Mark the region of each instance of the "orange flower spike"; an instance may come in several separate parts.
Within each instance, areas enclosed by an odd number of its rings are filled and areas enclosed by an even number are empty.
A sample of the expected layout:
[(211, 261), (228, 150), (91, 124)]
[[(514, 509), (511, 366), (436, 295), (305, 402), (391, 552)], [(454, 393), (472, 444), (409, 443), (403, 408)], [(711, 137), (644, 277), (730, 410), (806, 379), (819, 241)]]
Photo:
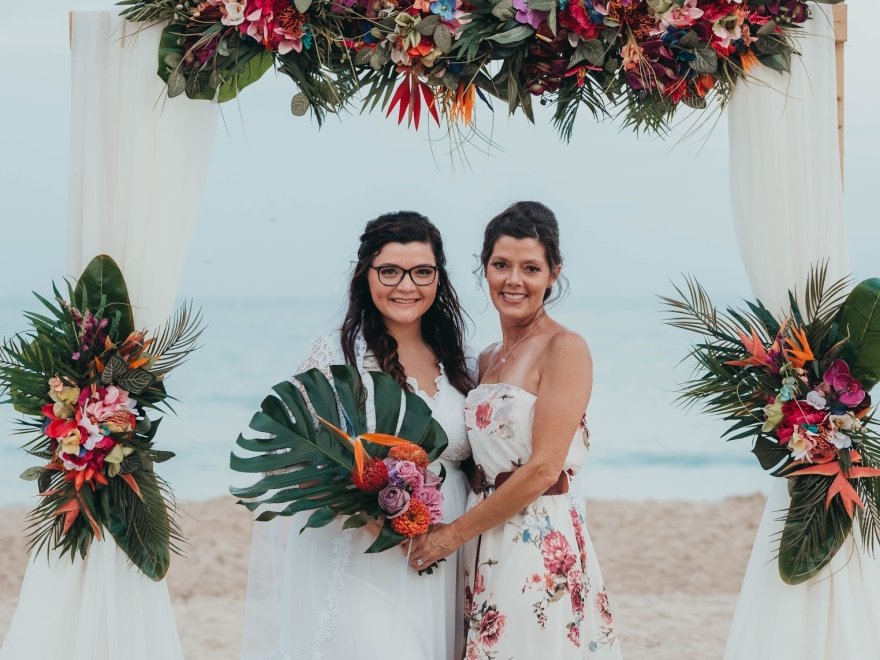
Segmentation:
[(105, 486), (109, 485), (109, 482), (104, 474), (100, 471), (96, 471), (94, 475), (94, 481), (100, 484)]
[(105, 341), (104, 346), (105, 344), (105, 350), (109, 350), (113, 348), (114, 348), (115, 344), (110, 340), (109, 336), (105, 337)]
[(391, 447), (406, 444), (410, 444), (408, 441), (392, 435), (377, 433), (363, 433), (360, 437), (374, 444)]
[(362, 478), (364, 469), (366, 462), (366, 453), (360, 438), (353, 438), (343, 431), (328, 421), (317, 415), (317, 419), (330, 430), (348, 443), (353, 452), (355, 464), (355, 470), (358, 478)]
[(746, 51), (748, 52), (741, 54), (741, 60), (743, 72), (747, 73), (760, 63), (756, 56), (750, 51)]
[(81, 471), (77, 471), (74, 480), (75, 490), (78, 492), (82, 487), (86, 480), (85, 470)]
[(56, 510), (54, 515), (57, 516), (64, 515), (64, 521), (62, 533), (66, 534), (70, 529), (78, 516), (80, 512), (79, 504), (75, 498), (71, 498)]
[(754, 328), (750, 328), (751, 334), (750, 336), (739, 330), (736, 331), (743, 345), (748, 352), (750, 356), (747, 360), (734, 360), (723, 363), (730, 366), (739, 366), (743, 367), (750, 366), (767, 366), (768, 362), (768, 355), (763, 343)]
[(792, 327), (791, 332), (791, 336), (785, 338), (784, 342), (786, 346), (784, 350), (787, 360), (796, 368), (803, 368), (806, 362), (813, 361), (815, 358), (809, 345), (805, 332), (802, 328)]
[(148, 357), (144, 357), (135, 360), (129, 363), (128, 367), (133, 370), (138, 368), (149, 362), (150, 358)]
[(119, 475), (129, 486), (142, 501), (144, 499), (139, 487), (134, 477), (131, 473), (120, 473)]
[(99, 373), (103, 373), (104, 369), (104, 365), (102, 361), (101, 361), (99, 357), (94, 357), (96, 368), (98, 372)]

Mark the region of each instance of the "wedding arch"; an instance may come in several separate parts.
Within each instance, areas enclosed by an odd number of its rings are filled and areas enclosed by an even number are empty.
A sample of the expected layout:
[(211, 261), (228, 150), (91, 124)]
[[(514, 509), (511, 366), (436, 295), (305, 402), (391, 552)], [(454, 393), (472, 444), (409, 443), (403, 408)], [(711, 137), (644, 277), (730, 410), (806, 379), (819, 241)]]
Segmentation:
[[(418, 125), (423, 110), (435, 120), (473, 121), (475, 106), (494, 97), (529, 116), (534, 97), (555, 104), (554, 121), (562, 137), (570, 140), (578, 107), (598, 116), (620, 114), (635, 127), (660, 129), (681, 105), (700, 108), (716, 99), (730, 111), (731, 194), (738, 244), (755, 295), (777, 310), (787, 304), (783, 294), (805, 280), (811, 264), (827, 258), (832, 274), (843, 275), (849, 268), (843, 225), (842, 182), (844, 147), (843, 47), (846, 40), (846, 4), (838, 4), (813, 23), (815, 35), (793, 42), (765, 12), (744, 47), (721, 52), (743, 37), (695, 27), (696, 0), (631, 2), (480, 0), (468, 3), (473, 20), (463, 25), (462, 1), (418, 2), (418, 12), (387, 11), (367, 33), (351, 29), (354, 1), (340, 0), (337, 10), (298, 0), (277, 26), (237, 13), (245, 3), (216, 0), (151, 2), (127, 0), (129, 17), (173, 23), (143, 27), (109, 12), (70, 13), (74, 97), (72, 105), (68, 272), (80, 272), (95, 254), (113, 255), (125, 274), (139, 327), (156, 327), (172, 310), (201, 200), (218, 117), (217, 104), (190, 99), (231, 99), (275, 64), (299, 85), (291, 104), (294, 114), (338, 112), (361, 90), (367, 103)], [(60, 571), (86, 571), (86, 564), (29, 563), (27, 579), (50, 590)], [(779, 478), (767, 506), (758, 536), (770, 537), (778, 528), (775, 511), (786, 505), (785, 483)], [(681, 12), (648, 24), (639, 13), (642, 30), (632, 30), (624, 10), (648, 5)], [(778, 8), (787, 25), (800, 24), (800, 0), (753, 4)], [(146, 578), (130, 567), (130, 580), (170, 606), (165, 583), (141, 584)], [(767, 573), (769, 547), (758, 543), (749, 566), (749, 574)], [(658, 75), (669, 55), (686, 60), (685, 75)], [(682, 22), (674, 43), (664, 43), (653, 31), (665, 20), (665, 28)], [(808, 175), (799, 177), (785, 162), (810, 163)], [(796, 50), (804, 57), (804, 67), (786, 66)], [(274, 0), (253, 0), (264, 12), (275, 6)], [(454, 60), (460, 52), (469, 53), (470, 68)], [(802, 141), (805, 125), (813, 126), (814, 140)], [(780, 147), (768, 155), (761, 150), (771, 139)], [(161, 251), (164, 267), (156, 270), (151, 258)], [(105, 538), (101, 552), (121, 553)], [(792, 241), (790, 225), (796, 218), (800, 232)], [(162, 167), (186, 160), (186, 169)], [(462, 28), (460, 40), (454, 43), (451, 30)], [(192, 20), (195, 10), (207, 16), (202, 22)], [(173, 230), (176, 241), (163, 240)]]

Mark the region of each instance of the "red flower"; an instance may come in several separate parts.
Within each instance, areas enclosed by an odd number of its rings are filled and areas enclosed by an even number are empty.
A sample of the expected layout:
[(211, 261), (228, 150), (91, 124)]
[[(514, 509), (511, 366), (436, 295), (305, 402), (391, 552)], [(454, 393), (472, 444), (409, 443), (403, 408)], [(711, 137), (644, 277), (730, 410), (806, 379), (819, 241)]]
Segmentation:
[(803, 424), (820, 424), (826, 415), (822, 412), (817, 410), (805, 402), (795, 401), (790, 401), (783, 404), (783, 413), (784, 417), (783, 424), (787, 426), (799, 426)]
[(481, 619), (478, 634), (481, 643), (487, 646), (492, 646), (496, 644), (503, 632), (507, 618), (493, 607), (488, 609), (483, 615)]
[(388, 472), (387, 467), (382, 460), (373, 460), (368, 463), (363, 472), (363, 476), (359, 478), (355, 471), (352, 475), (352, 481), (357, 488), (368, 493), (377, 493), (387, 485), (388, 481)]
[(545, 568), (552, 573), (563, 575), (567, 575), (568, 572), (575, 563), (577, 558), (571, 549), (569, 542), (560, 531), (552, 531), (544, 537), (541, 547)]
[(475, 412), (475, 416), (477, 427), (480, 429), (484, 429), (488, 427), (492, 420), (492, 415), (493, 411), (489, 402), (482, 402), (477, 408)]

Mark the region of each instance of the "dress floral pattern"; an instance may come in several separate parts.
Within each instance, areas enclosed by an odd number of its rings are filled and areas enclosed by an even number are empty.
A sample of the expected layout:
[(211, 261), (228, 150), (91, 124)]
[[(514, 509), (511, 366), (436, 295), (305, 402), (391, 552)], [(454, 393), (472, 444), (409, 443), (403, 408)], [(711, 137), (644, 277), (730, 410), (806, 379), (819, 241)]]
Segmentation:
[[(466, 660), (529, 660), (540, 657), (568, 660), (579, 658), (618, 660), (621, 656), (609, 601), (586, 527), (583, 508), (567, 495), (542, 496), (513, 518), (469, 543), (465, 549), (465, 596)], [(523, 464), (530, 457), (535, 395), (507, 384), (483, 384), (470, 393), (465, 408), (465, 418), (475, 461), (483, 468), (490, 483), (497, 474)], [(586, 430), (582, 427), (574, 438), (564, 468), (572, 473), (579, 469), (586, 455)], [(473, 507), (484, 495), (471, 495), (468, 506)]]

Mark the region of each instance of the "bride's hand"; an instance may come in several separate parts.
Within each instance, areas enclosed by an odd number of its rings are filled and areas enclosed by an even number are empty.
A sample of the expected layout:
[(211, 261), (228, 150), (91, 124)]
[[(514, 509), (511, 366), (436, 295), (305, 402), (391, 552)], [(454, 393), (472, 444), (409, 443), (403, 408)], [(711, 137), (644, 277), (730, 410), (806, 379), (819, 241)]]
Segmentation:
[(454, 526), (440, 523), (435, 525), (426, 533), (413, 539), (410, 554), (409, 562), (412, 568), (420, 571), (454, 553), (460, 546), (461, 542), (455, 531)]

